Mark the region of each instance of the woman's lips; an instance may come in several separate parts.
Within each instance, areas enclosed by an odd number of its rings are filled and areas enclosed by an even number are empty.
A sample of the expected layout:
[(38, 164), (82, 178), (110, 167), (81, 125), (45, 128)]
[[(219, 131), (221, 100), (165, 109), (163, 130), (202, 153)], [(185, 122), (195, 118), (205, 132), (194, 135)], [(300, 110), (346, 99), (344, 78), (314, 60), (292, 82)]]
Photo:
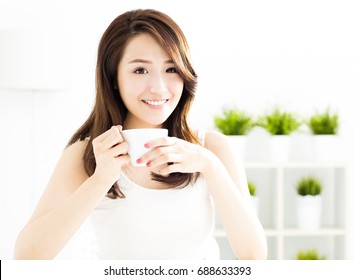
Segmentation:
[(170, 99), (159, 99), (157, 100), (142, 100), (142, 102), (150, 108), (155, 109), (159, 109), (163, 107), (169, 100)]

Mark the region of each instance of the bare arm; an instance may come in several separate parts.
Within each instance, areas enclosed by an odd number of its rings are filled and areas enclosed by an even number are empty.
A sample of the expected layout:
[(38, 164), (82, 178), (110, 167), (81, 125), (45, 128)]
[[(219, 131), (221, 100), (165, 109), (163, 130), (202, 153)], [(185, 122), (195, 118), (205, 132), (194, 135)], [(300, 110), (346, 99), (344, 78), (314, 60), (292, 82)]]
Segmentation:
[(55, 257), (79, 228), (91, 212), (105, 195), (114, 182), (119, 177), (121, 166), (129, 161), (129, 157), (125, 155), (127, 151), (127, 144), (123, 142), (119, 130), (115, 127), (100, 135), (93, 141), (97, 166), (94, 174), (89, 178), (85, 172), (82, 160), (87, 141), (78, 142), (66, 149), (61, 157), (45, 190), (32, 216), (27, 224), (20, 233), (16, 242), (14, 256), (15, 259), (51, 259)]
[(267, 255), (267, 248), (265, 234), (263, 228), (253, 207), (248, 189), (246, 176), (241, 162), (236, 160), (237, 155), (232, 155), (232, 150), (226, 136), (213, 132), (206, 133), (206, 148), (213, 152), (210, 160), (205, 172), (203, 173), (216, 206), (218, 212), (234, 252), (240, 259), (265, 259)]

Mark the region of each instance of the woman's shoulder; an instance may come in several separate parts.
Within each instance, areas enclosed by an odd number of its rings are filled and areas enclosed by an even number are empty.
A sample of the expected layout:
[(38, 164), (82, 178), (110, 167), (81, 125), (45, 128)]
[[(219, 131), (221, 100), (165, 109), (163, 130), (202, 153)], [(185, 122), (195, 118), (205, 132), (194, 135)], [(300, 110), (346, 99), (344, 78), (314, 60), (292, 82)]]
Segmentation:
[(204, 135), (205, 135), (204, 138), (205, 148), (206, 148), (213, 151), (222, 149), (222, 150), (226, 148), (227, 150), (229, 147), (229, 141), (227, 137), (223, 134), (219, 132), (211, 130), (205, 130)]
[(81, 140), (83, 141), (78, 141), (72, 144), (68, 145), (64, 151), (64, 154), (77, 155), (83, 155), (89, 142), (89, 140)]
[(225, 163), (226, 162), (230, 162), (227, 164), (234, 165), (240, 165), (240, 161), (242, 161), (239, 154), (235, 152), (235, 150), (231, 141), (229, 137), (219, 132), (210, 130), (206, 130), (208, 131), (205, 131), (205, 143), (204, 147), (209, 150), (211, 151), (216, 155)]
[(201, 144), (207, 149), (211, 151), (218, 156), (223, 156), (221, 157), (230, 156), (232, 152), (233, 154), (233, 150), (228, 137), (225, 135), (217, 131), (213, 130), (201, 129), (197, 129), (196, 133)]
[(222, 141), (227, 141), (227, 137), (225, 135), (213, 130), (209, 130), (202, 128), (198, 128), (200, 129), (195, 129), (194, 132), (199, 141), (202, 145), (202, 146), (206, 146), (207, 144), (211, 145), (210, 144), (216, 143), (221, 140)]
[(48, 185), (58, 185), (62, 188), (66, 188), (71, 191), (72, 191), (84, 181), (88, 178), (85, 168), (84, 160), (84, 156), (85, 150), (89, 142), (85, 140), (76, 142), (67, 147), (63, 152), (55, 168), (50, 181)]
[(78, 141), (68, 146), (63, 152), (55, 170), (57, 174), (68, 174), (73, 173), (80, 177), (82, 177), (86, 174), (84, 166), (84, 160), (83, 160), (86, 148), (89, 142), (90, 141), (84, 140), (82, 141)]

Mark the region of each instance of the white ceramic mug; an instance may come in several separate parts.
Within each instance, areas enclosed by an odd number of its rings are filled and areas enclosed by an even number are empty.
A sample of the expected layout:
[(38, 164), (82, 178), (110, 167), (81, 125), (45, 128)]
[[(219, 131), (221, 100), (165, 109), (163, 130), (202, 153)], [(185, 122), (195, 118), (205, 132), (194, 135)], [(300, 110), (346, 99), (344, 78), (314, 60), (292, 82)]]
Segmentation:
[(137, 160), (146, 153), (152, 150), (152, 148), (146, 148), (144, 145), (149, 141), (168, 136), (168, 130), (160, 128), (144, 128), (140, 129), (129, 129), (121, 131), (124, 141), (128, 143), (129, 146), (128, 153), (131, 159), (131, 164), (134, 166), (145, 166), (145, 163), (139, 164), (138, 165)]

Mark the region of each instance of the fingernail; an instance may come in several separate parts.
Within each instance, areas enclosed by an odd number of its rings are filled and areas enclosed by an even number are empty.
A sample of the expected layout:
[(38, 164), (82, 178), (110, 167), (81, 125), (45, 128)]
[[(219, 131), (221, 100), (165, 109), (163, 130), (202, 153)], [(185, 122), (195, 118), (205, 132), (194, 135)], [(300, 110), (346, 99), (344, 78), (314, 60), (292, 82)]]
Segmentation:
[(121, 125), (117, 125), (117, 128), (120, 130), (118, 131), (122, 131), (123, 127)]
[(143, 162), (141, 158), (140, 158), (135, 161), (139, 164), (141, 164)]
[(145, 144), (144, 145), (145, 148), (150, 148), (150, 144), (147, 143)]
[(148, 167), (152, 166), (151, 165), (151, 162), (149, 162), (145, 165)]

